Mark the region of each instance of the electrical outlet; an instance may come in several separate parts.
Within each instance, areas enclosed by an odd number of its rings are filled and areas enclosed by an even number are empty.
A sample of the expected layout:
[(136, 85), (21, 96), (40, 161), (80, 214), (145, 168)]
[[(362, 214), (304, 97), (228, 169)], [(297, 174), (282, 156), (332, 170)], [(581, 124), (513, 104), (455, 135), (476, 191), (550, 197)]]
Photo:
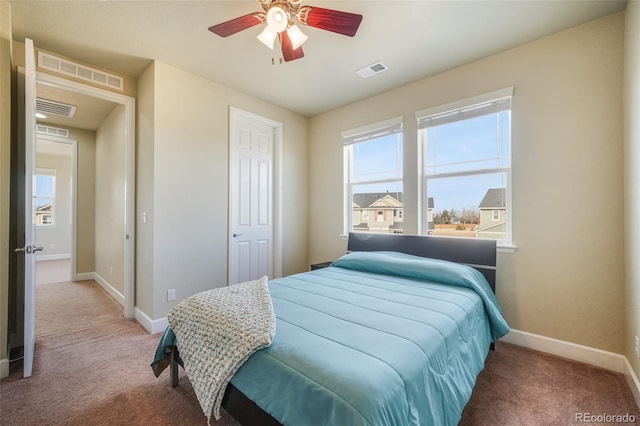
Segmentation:
[(50, 249), (54, 249), (55, 248), (55, 244), (53, 243), (50, 244)]
[(636, 357), (639, 358), (640, 358), (640, 340), (638, 336), (636, 334), (635, 339), (635, 349)]
[(167, 291), (167, 300), (168, 302), (175, 301), (176, 296), (175, 289), (170, 289), (168, 290)]

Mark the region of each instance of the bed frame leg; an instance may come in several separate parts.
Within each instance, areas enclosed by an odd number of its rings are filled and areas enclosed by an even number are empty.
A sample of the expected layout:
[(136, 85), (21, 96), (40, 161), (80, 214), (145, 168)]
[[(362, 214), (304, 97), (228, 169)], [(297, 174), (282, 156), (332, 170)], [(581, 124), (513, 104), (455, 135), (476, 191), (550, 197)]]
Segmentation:
[(174, 388), (178, 386), (178, 365), (175, 354), (175, 348), (170, 349), (170, 383), (172, 388)]

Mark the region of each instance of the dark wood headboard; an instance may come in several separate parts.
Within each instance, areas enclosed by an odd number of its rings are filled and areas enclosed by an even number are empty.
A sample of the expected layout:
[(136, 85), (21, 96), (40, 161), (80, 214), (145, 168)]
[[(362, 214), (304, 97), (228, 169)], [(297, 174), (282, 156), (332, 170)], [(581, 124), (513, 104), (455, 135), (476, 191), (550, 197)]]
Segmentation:
[(479, 270), (485, 277), (495, 293), (497, 246), (496, 240), (454, 237), (420, 236), (392, 234), (354, 233), (349, 234), (347, 252), (362, 251), (395, 251), (418, 256), (450, 261), (465, 264)]

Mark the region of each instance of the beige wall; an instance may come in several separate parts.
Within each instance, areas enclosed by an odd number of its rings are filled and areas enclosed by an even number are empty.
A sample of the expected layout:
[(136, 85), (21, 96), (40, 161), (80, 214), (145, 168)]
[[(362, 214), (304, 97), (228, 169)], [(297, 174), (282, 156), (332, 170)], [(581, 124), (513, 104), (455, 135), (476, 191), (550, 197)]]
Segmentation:
[(76, 229), (76, 274), (95, 272), (95, 175), (96, 155), (95, 151), (96, 135), (94, 131), (70, 128), (70, 140), (77, 140), (77, 206)]
[[(306, 214), (307, 192), (307, 119), (163, 63), (156, 61), (142, 76), (138, 93), (139, 143), (137, 164), (142, 173), (138, 175), (138, 246), (152, 247), (152, 259), (136, 264), (146, 272), (138, 272), (138, 277), (153, 281), (140, 284), (137, 296), (138, 307), (148, 309), (149, 300), (143, 300), (151, 292), (153, 299), (153, 311), (143, 311), (152, 319), (162, 318), (175, 302), (166, 302), (166, 290), (176, 288), (177, 302), (199, 291), (225, 285), (227, 281), (228, 171), (229, 107), (233, 106), (283, 123), (283, 215), (284, 231), (283, 242), (284, 256), (283, 273), (287, 275), (308, 269), (306, 250), (307, 227)], [(147, 224), (140, 224), (141, 212), (147, 212)], [(153, 196), (139, 194), (145, 190), (153, 190)], [(152, 174), (154, 183), (147, 182)], [(154, 289), (149, 292), (150, 283)]]
[[(135, 281), (135, 305), (150, 316), (154, 313), (153, 295), (154, 225), (155, 221), (153, 213), (154, 197), (154, 124), (155, 98), (154, 94), (155, 86), (155, 61), (145, 71), (138, 79), (137, 86), (138, 90), (136, 102), (136, 218), (136, 258)], [(147, 223), (141, 223), (141, 215), (147, 212)]]
[(68, 156), (37, 153), (36, 158), (36, 167), (55, 171), (55, 179), (54, 226), (37, 226), (35, 234), (36, 240), (36, 245), (44, 248), (44, 251), (38, 253), (36, 259), (41, 256), (60, 255), (71, 255), (71, 178), (72, 168), (71, 145), (67, 145)]
[(640, 221), (640, 150), (640, 1), (633, 0), (628, 3), (626, 11), (624, 89), (624, 124), (625, 190), (625, 203), (626, 262), (626, 328), (627, 332), (625, 337), (626, 349), (626, 354), (635, 372), (636, 376), (640, 378), (640, 361), (636, 355), (634, 347), (634, 336), (640, 336)]
[[(518, 246), (514, 254), (500, 254), (498, 258), (498, 296), (508, 322), (512, 328), (619, 353), (624, 352), (624, 299), (622, 153), (622, 76), (624, 13), (619, 13), (509, 50), (313, 118), (310, 125), (310, 151), (309, 250), (310, 262), (332, 260), (346, 251), (342, 237), (342, 160), (341, 131), (402, 115), (404, 119), (404, 225), (407, 233), (417, 233), (417, 144), (415, 111), (439, 105), (510, 86), (515, 86), (512, 111), (513, 215), (513, 241)], [(535, 226), (541, 218), (548, 218), (544, 227)]]
[(124, 291), (125, 202), (125, 106), (118, 104), (96, 131), (95, 156), (95, 248), (95, 272), (123, 295)]
[(11, 135), (11, 31), (10, 3), (0, 2), (0, 239), (1, 243), (0, 248), (0, 378), (8, 376), (9, 368), (7, 349), (8, 307), (6, 302), (8, 298), (8, 270), (9, 248), (7, 243), (9, 236), (10, 151)]

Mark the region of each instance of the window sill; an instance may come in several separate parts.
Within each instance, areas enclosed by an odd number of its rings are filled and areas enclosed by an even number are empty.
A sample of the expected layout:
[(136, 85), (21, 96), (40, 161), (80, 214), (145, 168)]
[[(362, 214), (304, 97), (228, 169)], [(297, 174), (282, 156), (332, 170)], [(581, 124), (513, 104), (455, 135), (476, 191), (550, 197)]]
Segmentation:
[(497, 253), (506, 254), (511, 254), (515, 253), (517, 247), (515, 245), (507, 244), (498, 244), (497, 249)]

